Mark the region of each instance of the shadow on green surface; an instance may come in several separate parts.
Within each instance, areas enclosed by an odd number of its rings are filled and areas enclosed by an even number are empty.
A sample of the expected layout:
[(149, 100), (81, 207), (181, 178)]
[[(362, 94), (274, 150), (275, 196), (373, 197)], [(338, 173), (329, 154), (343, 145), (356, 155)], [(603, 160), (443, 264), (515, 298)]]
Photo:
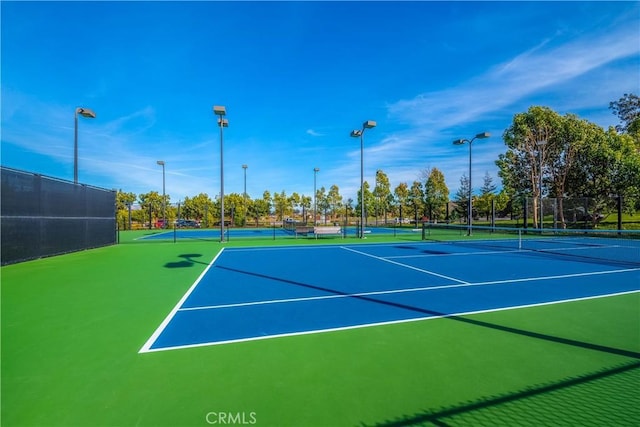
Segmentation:
[[(554, 383), (536, 386), (524, 390), (497, 396), (493, 396), (473, 402), (434, 411), (429, 409), (421, 413), (403, 416), (395, 420), (385, 421), (371, 425), (378, 427), (396, 427), (433, 424), (431, 425), (442, 426), (465, 424), (472, 424), (481, 420), (472, 418), (471, 413), (477, 413), (492, 408), (498, 411), (490, 414), (482, 414), (485, 420), (493, 418), (494, 422), (503, 417), (515, 423), (513, 407), (509, 416), (506, 411), (501, 412), (496, 406), (514, 402), (521, 403), (526, 399), (549, 394), (556, 391), (567, 391), (571, 388), (576, 390), (578, 386), (588, 385), (592, 387), (587, 390), (585, 399), (580, 402), (575, 401), (571, 395), (560, 398), (564, 408), (573, 408), (573, 414), (569, 414), (565, 411), (556, 414), (549, 406), (547, 402), (537, 402), (520, 412), (520, 417), (536, 416), (536, 414), (547, 412), (558, 421), (578, 422), (582, 418), (590, 416), (580, 411), (579, 403), (583, 404), (587, 403), (588, 407), (600, 405), (612, 409), (607, 402), (599, 402), (606, 393), (600, 393), (599, 386), (595, 384), (597, 380), (611, 380), (618, 376), (616, 388), (606, 384), (613, 399), (624, 400), (625, 396), (621, 391), (622, 387), (632, 396), (638, 396), (636, 387), (638, 382), (633, 376), (624, 376), (631, 372), (639, 373), (640, 363), (636, 361), (628, 364), (603, 370), (582, 376), (564, 379)], [(631, 409), (628, 414), (622, 413), (612, 410), (607, 414), (602, 412), (598, 415), (604, 418), (609, 418), (613, 425), (637, 425), (637, 410)], [(631, 402), (622, 402), (629, 408), (635, 408), (637, 403)], [(447, 418), (468, 415), (458, 420), (447, 420)], [(571, 421), (562, 418), (570, 415), (576, 418)], [(535, 425), (535, 420), (527, 419), (530, 424)], [(624, 382), (621, 388), (619, 382)], [(369, 425), (362, 422), (363, 426)]]
[(178, 256), (184, 260), (173, 262), (169, 262), (164, 265), (165, 268), (181, 268), (192, 267), (196, 264), (208, 265), (208, 263), (196, 260), (193, 258), (198, 258), (202, 256), (202, 254), (182, 254)]

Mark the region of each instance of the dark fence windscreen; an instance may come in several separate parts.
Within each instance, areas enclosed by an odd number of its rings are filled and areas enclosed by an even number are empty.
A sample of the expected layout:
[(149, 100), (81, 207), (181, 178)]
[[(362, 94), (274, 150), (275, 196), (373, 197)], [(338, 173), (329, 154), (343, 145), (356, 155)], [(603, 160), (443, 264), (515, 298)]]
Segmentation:
[(73, 183), (22, 171), (1, 167), (1, 265), (107, 245), (116, 244), (115, 219), (115, 199), (116, 195), (114, 191)]

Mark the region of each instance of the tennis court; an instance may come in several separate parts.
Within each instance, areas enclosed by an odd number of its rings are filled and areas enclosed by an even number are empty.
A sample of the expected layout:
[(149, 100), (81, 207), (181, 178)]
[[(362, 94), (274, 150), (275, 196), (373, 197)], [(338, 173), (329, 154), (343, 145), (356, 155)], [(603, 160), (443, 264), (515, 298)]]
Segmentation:
[[(623, 249), (628, 259), (606, 256), (611, 250), (615, 254), (620, 251), (619, 242), (599, 241), (589, 236), (567, 242), (563, 239), (545, 240), (539, 251), (525, 249), (495, 250), (502, 240), (451, 241), (446, 243), (425, 243), (263, 248), (231, 248), (221, 250), (140, 351), (145, 352), (339, 330), (519, 308), (632, 293), (640, 290), (640, 241), (633, 241)], [(585, 249), (589, 249), (589, 262), (585, 261)]]
[(456, 228), (399, 234), (370, 232), (365, 240), (349, 236), (245, 238), (219, 243), (213, 230), (176, 230), (197, 233), (195, 238), (149, 240), (147, 230), (122, 233), (122, 244), (2, 267), (2, 425), (31, 426), (101, 425), (190, 426), (221, 424), (219, 416), (263, 426), (540, 425), (637, 425), (640, 418), (640, 262), (638, 239), (600, 236), (536, 236), (495, 233), (486, 236), (474, 228), (473, 237)]

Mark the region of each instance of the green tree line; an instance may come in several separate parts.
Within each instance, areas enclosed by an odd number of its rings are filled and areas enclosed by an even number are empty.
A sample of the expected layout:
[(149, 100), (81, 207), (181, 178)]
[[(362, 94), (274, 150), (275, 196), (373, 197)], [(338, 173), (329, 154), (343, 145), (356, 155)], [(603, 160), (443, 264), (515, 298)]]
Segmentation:
[[(507, 150), (496, 159), (502, 186), (501, 191), (487, 172), (479, 190), (472, 195), (473, 215), (488, 218), (494, 211), (503, 216), (520, 212), (524, 198), (531, 198), (535, 212), (540, 196), (557, 198), (559, 204), (560, 222), (566, 224), (562, 207), (563, 199), (571, 197), (588, 197), (596, 201), (596, 209), (605, 209), (614, 196), (621, 196), (627, 212), (632, 213), (640, 209), (640, 98), (633, 94), (626, 94), (608, 106), (620, 118), (620, 125), (606, 130), (573, 114), (561, 115), (547, 107), (533, 106), (526, 111), (515, 115), (511, 124), (502, 135)], [(237, 193), (225, 194), (225, 220), (236, 226), (257, 225), (292, 218), (302, 222), (339, 222), (347, 218), (354, 220), (359, 218), (363, 202), (366, 221), (385, 222), (409, 219), (417, 223), (422, 217), (434, 221), (466, 219), (469, 193), (469, 177), (462, 175), (457, 192), (451, 197), (443, 172), (436, 167), (419, 172), (419, 178), (410, 183), (402, 182), (392, 189), (388, 175), (381, 169), (377, 170), (373, 187), (365, 180), (362, 193), (358, 190), (356, 200), (343, 198), (337, 185), (318, 188), (314, 197), (296, 193), (264, 191), (261, 198), (251, 198)], [(137, 209), (131, 211), (131, 222), (150, 226), (166, 216), (169, 225), (178, 218), (197, 220), (204, 225), (213, 226), (220, 221), (220, 203), (203, 193), (172, 204), (169, 194), (164, 197), (155, 191), (138, 195), (118, 190), (117, 197), (118, 225), (127, 229), (129, 222), (129, 206), (136, 205)]]

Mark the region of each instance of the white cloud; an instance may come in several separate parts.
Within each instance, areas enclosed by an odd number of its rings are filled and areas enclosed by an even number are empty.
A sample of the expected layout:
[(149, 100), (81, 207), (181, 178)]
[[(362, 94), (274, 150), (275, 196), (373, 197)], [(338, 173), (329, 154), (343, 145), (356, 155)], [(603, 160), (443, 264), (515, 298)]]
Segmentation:
[[(592, 108), (595, 104), (607, 107), (612, 93), (628, 91), (629, 81), (637, 77), (607, 79), (606, 84), (601, 81), (604, 75), (617, 75), (618, 67), (606, 68), (608, 64), (639, 56), (640, 49), (637, 27), (620, 26), (611, 30), (604, 30), (597, 35), (589, 35), (560, 44), (558, 40), (547, 40), (506, 62), (498, 64), (485, 73), (451, 88), (420, 94), (411, 99), (400, 100), (388, 105), (389, 118), (409, 125), (409, 129), (386, 136), (374, 145), (365, 145), (365, 163), (379, 166), (391, 177), (407, 177), (407, 165), (411, 164), (416, 174), (428, 165), (422, 166), (422, 162), (444, 169), (449, 188), (458, 188), (460, 174), (467, 173), (463, 154), (451, 148), (451, 140), (485, 130), (493, 132), (491, 142), (484, 141), (474, 149), (473, 174), (476, 181), (488, 170), (498, 182), (495, 161), (504, 148), (500, 141), (502, 131), (510, 124), (513, 114), (527, 109), (531, 104), (524, 104), (542, 95), (558, 98), (562, 104), (575, 109)], [(577, 104), (574, 82), (579, 82), (583, 90), (580, 96), (581, 104)], [(495, 129), (485, 129), (486, 123), (502, 123)], [(359, 150), (349, 153), (352, 160), (359, 159)], [(355, 163), (351, 163), (348, 170), (353, 170)], [(462, 135), (453, 134), (462, 130)], [(597, 97), (606, 93), (607, 97)]]
[(306, 129), (306, 133), (311, 136), (316, 137), (320, 137), (325, 135), (323, 134), (318, 132), (312, 129), (308, 129), (307, 131)]

